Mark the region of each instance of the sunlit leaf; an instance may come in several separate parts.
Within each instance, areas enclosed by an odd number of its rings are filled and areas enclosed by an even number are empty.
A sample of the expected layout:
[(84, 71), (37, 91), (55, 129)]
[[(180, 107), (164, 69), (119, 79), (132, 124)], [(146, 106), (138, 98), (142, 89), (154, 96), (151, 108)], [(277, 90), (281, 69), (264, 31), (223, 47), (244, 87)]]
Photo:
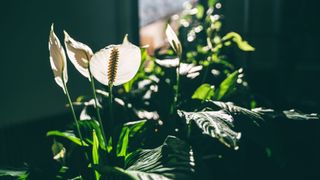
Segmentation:
[(27, 180), (28, 178), (28, 173), (27, 169), (0, 169), (0, 179), (10, 179), (23, 180)]
[[(94, 165), (100, 164), (99, 163), (99, 151), (98, 153), (99, 147), (99, 141), (97, 136), (95, 132), (95, 130), (93, 130), (93, 138), (92, 153), (92, 160)], [(95, 174), (96, 180), (99, 180), (101, 175), (100, 174), (99, 172), (95, 170)]]
[(197, 8), (197, 12), (196, 16), (198, 19), (202, 19), (204, 15), (204, 7), (201, 5), (199, 4), (195, 7)]
[(303, 113), (296, 110), (286, 110), (288, 111), (283, 111), (284, 115), (289, 119), (294, 120), (319, 120), (319, 115), (315, 113), (309, 114)]
[(123, 125), (118, 142), (117, 147), (117, 156), (126, 156), (128, 152), (129, 140), (129, 138), (133, 136), (140, 131), (147, 121), (146, 120), (142, 120), (140, 121), (130, 122)]
[(213, 86), (209, 84), (202, 84), (194, 93), (192, 97), (192, 99), (207, 100), (211, 99), (213, 97), (214, 93), (214, 86)]
[(236, 82), (238, 78), (239, 72), (237, 71), (235, 71), (226, 78), (220, 85), (217, 89), (215, 93), (214, 92), (214, 96), (216, 100), (220, 100), (233, 91), (236, 86)]
[(179, 63), (179, 58), (176, 58), (172, 59), (165, 59), (161, 60), (157, 59), (155, 62), (162, 67), (169, 68), (178, 67)]
[(219, 110), (221, 111), (211, 111), (195, 112), (191, 112), (179, 111), (179, 116), (185, 119), (187, 124), (191, 124), (193, 123), (195, 124), (197, 128), (199, 128), (202, 133), (207, 135), (218, 140), (222, 143), (228, 147), (233, 148), (236, 150), (238, 149), (238, 142), (241, 136), (241, 132), (236, 132), (231, 128), (234, 128), (234, 120), (232, 116), (224, 110)]
[[(246, 121), (251, 120), (252, 123), (258, 126), (262, 126), (261, 125), (264, 121), (263, 117), (261, 117), (259, 113), (250, 110), (239, 106), (237, 106), (230, 102), (212, 101), (210, 101), (221, 109), (226, 111), (229, 113), (237, 120), (240, 118), (239, 120), (246, 120)], [(244, 125), (247, 123), (244, 121), (241, 121), (237, 124)], [(248, 129), (248, 128), (249, 127), (245, 128)]]
[(55, 130), (53, 131), (51, 131), (47, 132), (47, 136), (56, 136), (65, 138), (80, 146), (82, 146), (83, 143), (83, 146), (87, 146), (89, 145), (85, 142), (83, 140), (81, 144), (81, 140), (77, 137), (76, 137), (74, 133), (70, 131), (64, 132), (59, 131)]
[(254, 51), (255, 49), (255, 48), (251, 46), (248, 42), (243, 40), (242, 38), (238, 33), (234, 32), (229, 32), (231, 33), (226, 34), (223, 38), (224, 41), (231, 40), (235, 42), (241, 50), (246, 51)]
[(89, 142), (93, 139), (92, 135), (92, 131), (94, 130), (96, 135), (98, 139), (99, 144), (101, 149), (106, 150), (106, 149), (103, 137), (100, 126), (99, 122), (95, 120), (81, 120), (83, 121), (79, 121), (79, 126), (83, 136), (83, 138)]
[(107, 166), (97, 167), (99, 172), (107, 177), (111, 174), (115, 175), (119, 179), (144, 180), (190, 180), (195, 178), (194, 172), (195, 170), (195, 164), (194, 159), (193, 152), (190, 146), (185, 142), (173, 136), (168, 136), (162, 145), (154, 149), (144, 149), (138, 150), (128, 155), (125, 159), (125, 169), (114, 167)]

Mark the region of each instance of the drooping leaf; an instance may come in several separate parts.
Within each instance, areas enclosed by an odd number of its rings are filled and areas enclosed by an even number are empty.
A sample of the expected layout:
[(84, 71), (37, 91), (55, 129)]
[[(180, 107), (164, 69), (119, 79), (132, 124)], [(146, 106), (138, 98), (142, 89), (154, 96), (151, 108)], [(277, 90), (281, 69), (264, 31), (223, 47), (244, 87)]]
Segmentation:
[(282, 119), (295, 120), (319, 120), (320, 118), (318, 114), (317, 113), (313, 113), (309, 114), (301, 112), (297, 110), (292, 109), (290, 110), (280, 111), (276, 111), (272, 109), (261, 108), (260, 106), (260, 108), (256, 108), (251, 111), (253, 111), (257, 113), (266, 118), (273, 119)]
[(235, 119), (240, 121), (242, 121), (237, 124), (246, 124), (246, 122), (240, 120), (251, 120), (249, 123), (255, 124), (257, 126), (261, 126), (261, 125), (264, 121), (263, 117), (259, 116), (261, 115), (255, 112), (239, 106), (237, 106), (230, 102), (212, 101), (209, 102), (212, 103), (217, 106), (218, 106), (219, 109), (222, 109), (226, 111), (231, 114), (234, 118)]
[(87, 146), (89, 145), (85, 142), (83, 140), (81, 144), (81, 140), (77, 137), (76, 138), (75, 134), (71, 131), (62, 132), (60, 131), (55, 130), (47, 132), (47, 136), (56, 136), (65, 138), (80, 146)]
[(284, 114), (286, 118), (293, 120), (318, 120), (320, 119), (318, 114), (314, 113), (308, 114), (300, 112), (296, 110), (292, 109), (292, 110), (283, 111), (283, 115)]
[(234, 128), (234, 123), (233, 125), (234, 120), (232, 116), (224, 110), (219, 110), (221, 111), (210, 111), (196, 112), (192, 112), (178, 111), (179, 116), (185, 119), (187, 124), (191, 124), (194, 123), (199, 130), (204, 134), (209, 135), (209, 136), (218, 140), (222, 143), (228, 147), (233, 148), (236, 150), (238, 149), (238, 142), (241, 136), (241, 133), (235, 131), (231, 128)]
[(202, 84), (194, 93), (192, 97), (192, 99), (206, 100), (210, 100), (213, 97), (214, 93), (214, 86), (212, 86), (209, 84)]
[(190, 146), (185, 142), (173, 136), (168, 136), (162, 145), (154, 149), (144, 149), (138, 150), (128, 155), (125, 159), (125, 169), (118, 168), (105, 166), (106, 167), (96, 167), (100, 172), (108, 177), (108, 175), (112, 174), (118, 179), (146, 180), (183, 180), (194, 179), (194, 175), (195, 165), (194, 159), (193, 152)]

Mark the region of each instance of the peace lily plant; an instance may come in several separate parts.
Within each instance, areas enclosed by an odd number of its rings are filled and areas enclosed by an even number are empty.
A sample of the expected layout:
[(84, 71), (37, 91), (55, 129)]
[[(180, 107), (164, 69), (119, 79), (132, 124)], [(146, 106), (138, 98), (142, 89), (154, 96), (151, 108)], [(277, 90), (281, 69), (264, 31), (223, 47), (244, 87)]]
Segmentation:
[[(277, 151), (256, 137), (269, 137), (264, 134), (250, 134), (251, 132), (264, 133), (259, 129), (268, 118), (286, 117), (293, 118), (318, 119), (317, 115), (300, 114), (294, 111), (278, 112), (268, 109), (255, 109), (256, 103), (245, 79), (244, 69), (233, 64), (223, 52), (231, 46), (237, 47), (246, 53), (255, 49), (237, 33), (233, 32), (224, 34), (220, 31), (221, 25), (219, 10), (222, 4), (216, 5), (216, 1), (210, 0), (203, 7), (200, 3), (195, 6), (189, 5), (179, 21), (181, 25), (176, 33), (169, 24), (164, 30), (170, 47), (165, 47), (156, 51), (154, 56), (149, 56), (145, 48), (136, 46), (128, 41), (128, 36), (125, 36), (122, 43), (109, 45), (96, 52), (87, 45), (75, 39), (64, 30), (64, 44), (60, 43), (52, 24), (49, 37), (49, 45), (50, 63), (55, 81), (62, 89), (67, 98), (68, 106), (72, 113), (74, 123), (61, 129), (47, 132), (47, 136), (52, 137), (53, 141), (52, 149), (54, 164), (50, 171), (43, 173), (38, 177), (39, 169), (29, 170), (31, 179), (64, 179), (107, 179), (154, 180), (163, 179), (168, 180), (179, 179), (183, 180), (202, 179), (210, 179), (222, 177), (229, 173), (230, 169), (235, 170), (239, 169), (234, 162), (243, 160), (243, 155), (234, 161), (235, 154), (239, 148), (241, 139), (247, 139), (241, 142), (242, 154), (249, 154), (253, 151), (244, 152), (256, 145), (260, 149), (268, 148), (271, 156)], [(81, 96), (73, 102), (68, 89), (67, 57), (79, 73), (87, 79), (92, 91), (92, 96)], [(81, 108), (80, 116), (77, 116), (77, 108)], [(229, 154), (234, 153), (231, 158), (223, 158)], [(241, 107), (225, 101), (230, 101), (241, 105)], [(252, 141), (259, 143), (246, 145)], [(101, 88), (97, 89), (98, 82)]]
[[(109, 87), (109, 98), (110, 120), (112, 125), (113, 120), (112, 103), (113, 99), (112, 92), (112, 87), (115, 86), (121, 85), (129, 81), (135, 76), (139, 69), (141, 61), (141, 55), (140, 48), (134, 45), (128, 41), (128, 36), (126, 35), (122, 44), (116, 45), (110, 45), (102, 49), (94, 54), (90, 47), (73, 39), (65, 30), (64, 32), (64, 42), (69, 59), (77, 70), (90, 81), (94, 99), (97, 118), (100, 124), (101, 132), (102, 133), (105, 147), (107, 144), (107, 139), (100, 114), (99, 105), (97, 98), (95, 84), (93, 77), (102, 84)], [(67, 70), (67, 64), (65, 52), (59, 40), (54, 31), (54, 26), (52, 23), (49, 39), (50, 64), (53, 71), (56, 83), (62, 88), (67, 97), (77, 129), (81, 141), (81, 145), (84, 146), (84, 141), (79, 127), (79, 123), (76, 117), (75, 112), (67, 86), (68, 77)]]

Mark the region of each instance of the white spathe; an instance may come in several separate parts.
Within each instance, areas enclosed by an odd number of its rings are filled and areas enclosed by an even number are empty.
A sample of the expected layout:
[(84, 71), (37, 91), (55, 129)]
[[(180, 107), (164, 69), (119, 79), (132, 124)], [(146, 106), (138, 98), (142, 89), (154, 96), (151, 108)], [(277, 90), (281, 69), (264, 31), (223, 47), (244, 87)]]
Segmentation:
[(171, 46), (175, 52), (179, 55), (181, 55), (182, 51), (182, 47), (180, 42), (176, 34), (169, 24), (168, 24), (165, 32), (168, 40)]
[(127, 40), (127, 37), (125, 37), (122, 44), (118, 45), (111, 45), (99, 51), (93, 55), (90, 61), (90, 69), (92, 74), (96, 80), (105, 85), (109, 85), (108, 78), (108, 74), (111, 69), (108, 67), (110, 59), (111, 52), (113, 48), (118, 48), (118, 57), (117, 68), (116, 72), (115, 79), (112, 85), (117, 86), (125, 83), (131, 80), (135, 76), (139, 69), (141, 61), (141, 55), (140, 48), (134, 45)]
[(90, 76), (88, 68), (89, 68), (89, 62), (92, 56), (93, 56), (93, 52), (90, 47), (82, 43), (75, 40), (65, 31), (64, 30), (64, 34), (65, 38), (64, 41), (67, 52), (67, 54), (70, 60), (77, 70), (84, 76), (90, 80)]
[(68, 79), (67, 68), (66, 57), (65, 52), (58, 38), (54, 32), (54, 26), (52, 23), (51, 28), (51, 29), (49, 37), (49, 43), (50, 61), (51, 69), (53, 70), (54, 76), (56, 82), (64, 91), (66, 93), (64, 86), (64, 82), (65, 83), (67, 83)]

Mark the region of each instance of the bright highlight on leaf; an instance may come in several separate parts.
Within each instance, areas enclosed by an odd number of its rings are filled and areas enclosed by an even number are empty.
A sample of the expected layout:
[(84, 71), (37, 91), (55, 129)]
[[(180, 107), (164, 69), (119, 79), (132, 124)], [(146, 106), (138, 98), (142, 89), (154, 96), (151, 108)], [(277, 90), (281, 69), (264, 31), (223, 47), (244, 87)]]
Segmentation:
[(66, 57), (65, 52), (58, 38), (54, 32), (54, 26), (52, 23), (51, 28), (51, 29), (49, 37), (49, 43), (50, 61), (51, 69), (53, 70), (54, 76), (56, 82), (64, 91), (66, 94), (65, 86), (64, 88), (64, 83), (67, 83), (68, 79), (67, 70)]
[(231, 40), (235, 42), (241, 50), (246, 51), (255, 51), (255, 48), (251, 46), (248, 42), (243, 40), (242, 38), (238, 33), (234, 32), (229, 32), (231, 33), (226, 34), (223, 38), (224, 41)]
[(90, 60), (93, 55), (93, 53), (90, 47), (82, 43), (75, 40), (65, 31), (64, 30), (64, 34), (65, 38), (64, 41), (67, 52), (67, 54), (70, 60), (77, 70), (84, 76), (90, 80), (90, 77), (88, 69), (89, 67), (89, 62)]
[(209, 84), (202, 84), (195, 92), (192, 97), (192, 99), (206, 100), (210, 100), (214, 95), (214, 90), (215, 90), (214, 86), (213, 86)]
[(124, 39), (122, 44), (118, 45), (110, 45), (105, 48), (94, 54), (90, 62), (90, 69), (92, 74), (96, 80), (105, 85), (113, 85), (115, 86), (123, 84), (131, 80), (135, 75), (138, 71), (140, 66), (141, 60), (141, 55), (140, 48), (132, 44), (128, 41), (126, 36)]
[(168, 40), (170, 44), (173, 49), (177, 54), (177, 55), (181, 55), (182, 51), (182, 47), (180, 42), (176, 34), (173, 30), (169, 24), (168, 24), (165, 32)]

